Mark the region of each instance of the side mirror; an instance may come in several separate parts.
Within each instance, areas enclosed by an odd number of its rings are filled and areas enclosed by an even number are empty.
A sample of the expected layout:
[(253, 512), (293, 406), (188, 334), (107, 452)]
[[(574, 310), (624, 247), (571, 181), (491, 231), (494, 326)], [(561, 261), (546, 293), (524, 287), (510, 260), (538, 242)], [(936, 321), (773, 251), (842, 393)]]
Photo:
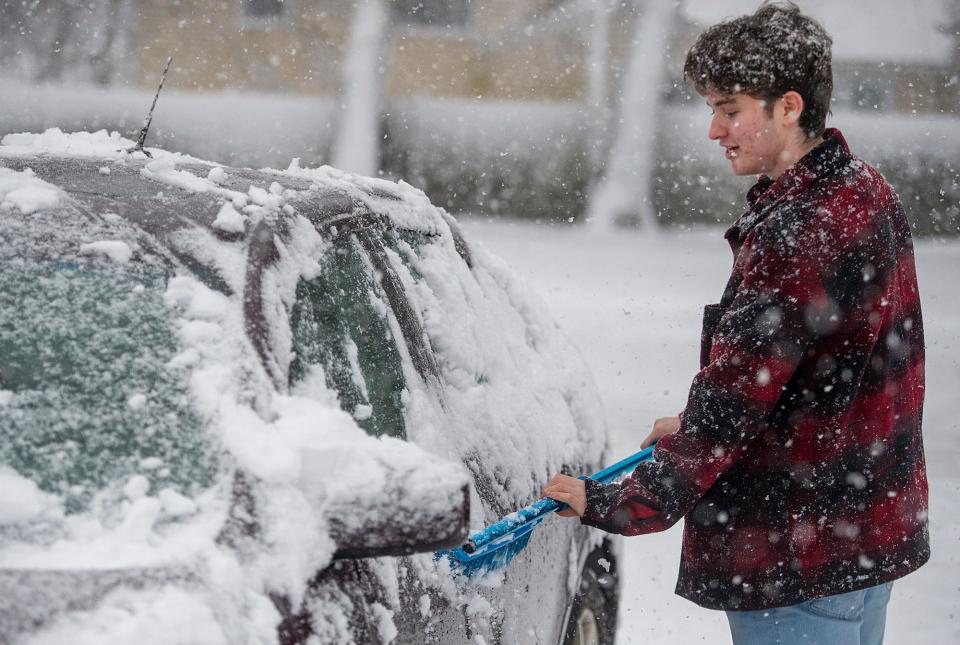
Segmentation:
[(469, 488), (465, 483), (452, 492), (437, 481), (437, 491), (425, 497), (422, 490), (416, 492), (407, 490), (402, 486), (386, 491), (372, 503), (369, 499), (337, 504), (327, 515), (332, 535), (337, 546), (333, 559), (345, 559), (403, 555), (441, 550), (461, 544), (467, 535), (469, 526)]
[[(336, 548), (332, 559), (352, 559), (385, 556), (408, 555), (413, 553), (436, 551), (460, 545), (466, 539), (469, 527), (470, 507), (469, 487), (461, 473), (449, 467), (440, 473), (425, 467), (426, 472), (410, 477), (387, 477), (397, 483), (379, 487), (373, 496), (369, 488), (348, 487), (352, 495), (337, 494), (335, 500), (327, 503), (324, 511)], [(246, 539), (258, 539), (261, 533), (257, 518), (255, 496), (248, 476), (238, 469), (234, 476), (232, 490), (233, 503), (228, 517), (217, 539), (218, 543), (235, 548)], [(439, 474), (446, 477), (429, 477)]]
[(360, 558), (428, 552), (460, 544), (468, 534), (470, 514), (469, 477), (461, 464), (438, 457), (409, 442), (386, 437), (378, 439), (365, 437), (362, 441), (334, 446), (305, 456), (301, 484), (319, 493), (317, 501), (336, 546), (334, 559)]

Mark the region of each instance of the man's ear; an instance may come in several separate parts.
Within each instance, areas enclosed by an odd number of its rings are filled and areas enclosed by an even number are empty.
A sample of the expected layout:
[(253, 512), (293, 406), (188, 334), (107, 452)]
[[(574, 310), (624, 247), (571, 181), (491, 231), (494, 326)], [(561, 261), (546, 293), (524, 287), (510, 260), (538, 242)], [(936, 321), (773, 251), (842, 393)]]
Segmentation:
[(790, 126), (798, 124), (800, 116), (804, 108), (804, 101), (801, 95), (797, 91), (790, 90), (784, 94), (781, 98), (783, 102), (780, 107), (783, 117), (785, 125)]

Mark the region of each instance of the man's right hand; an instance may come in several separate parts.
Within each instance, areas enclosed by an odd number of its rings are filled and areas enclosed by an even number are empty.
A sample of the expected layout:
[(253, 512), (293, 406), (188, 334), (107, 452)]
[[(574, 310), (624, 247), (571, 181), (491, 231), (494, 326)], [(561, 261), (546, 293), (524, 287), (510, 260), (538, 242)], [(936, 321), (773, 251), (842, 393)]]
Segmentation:
[(681, 422), (680, 417), (675, 416), (673, 417), (665, 417), (657, 419), (654, 423), (652, 431), (642, 443), (641, 448), (646, 448), (665, 435), (674, 433), (679, 429)]

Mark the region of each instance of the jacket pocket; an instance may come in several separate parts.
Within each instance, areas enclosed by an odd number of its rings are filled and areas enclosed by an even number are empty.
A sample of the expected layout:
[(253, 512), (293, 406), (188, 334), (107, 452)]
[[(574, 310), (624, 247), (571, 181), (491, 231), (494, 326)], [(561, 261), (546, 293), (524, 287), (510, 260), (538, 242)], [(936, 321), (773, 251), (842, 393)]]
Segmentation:
[(702, 369), (709, 363), (713, 337), (714, 333), (725, 310), (724, 306), (718, 303), (706, 305), (704, 309), (701, 337), (700, 358), (700, 368)]

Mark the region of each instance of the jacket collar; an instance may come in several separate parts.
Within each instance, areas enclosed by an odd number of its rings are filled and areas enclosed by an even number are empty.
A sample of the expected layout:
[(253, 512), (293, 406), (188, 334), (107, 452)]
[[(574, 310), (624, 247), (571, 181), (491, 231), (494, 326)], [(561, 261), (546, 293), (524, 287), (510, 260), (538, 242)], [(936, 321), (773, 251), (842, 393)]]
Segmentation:
[(748, 210), (723, 234), (736, 254), (748, 233), (763, 219), (768, 215), (773, 205), (806, 189), (819, 178), (835, 174), (849, 161), (851, 154), (848, 145), (838, 129), (830, 128), (824, 131), (824, 141), (809, 152), (775, 180), (763, 174), (747, 193)]

